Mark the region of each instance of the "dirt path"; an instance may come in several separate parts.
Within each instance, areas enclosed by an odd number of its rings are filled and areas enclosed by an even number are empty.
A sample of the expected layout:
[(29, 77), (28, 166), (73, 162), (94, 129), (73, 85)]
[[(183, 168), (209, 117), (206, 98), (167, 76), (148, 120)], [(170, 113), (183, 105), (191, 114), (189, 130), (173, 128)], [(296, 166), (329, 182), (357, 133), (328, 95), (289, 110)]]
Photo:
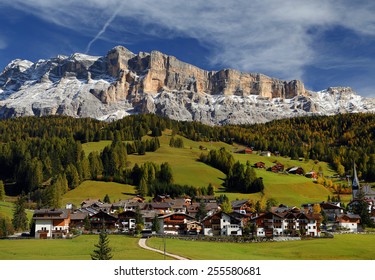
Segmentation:
[[(139, 241), (139, 246), (145, 249), (153, 251), (164, 255), (164, 251), (152, 248), (148, 246), (147, 246), (146, 242), (147, 238), (140, 238)], [(165, 255), (176, 259), (179, 260), (188, 260), (188, 259), (181, 256), (180, 256), (165, 252)]]

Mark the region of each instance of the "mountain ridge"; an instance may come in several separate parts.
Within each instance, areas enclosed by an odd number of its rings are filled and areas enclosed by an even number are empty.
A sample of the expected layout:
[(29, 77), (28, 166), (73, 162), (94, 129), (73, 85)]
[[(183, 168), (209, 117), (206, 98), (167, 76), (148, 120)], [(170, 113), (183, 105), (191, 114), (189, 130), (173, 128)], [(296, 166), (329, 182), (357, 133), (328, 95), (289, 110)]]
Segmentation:
[(306, 90), (303, 83), (299, 80), (285, 81), (273, 78), (257, 73), (247, 73), (232, 69), (224, 69), (217, 71), (208, 71), (182, 61), (158, 51), (134, 53), (122, 46), (117, 46), (109, 51), (106, 56), (92, 56), (76, 53), (69, 56), (58, 56), (54, 58), (33, 62), (17, 59), (8, 64), (0, 75), (0, 118), (6, 118), (22, 116), (65, 115), (76, 117), (88, 117), (104, 120), (118, 119), (130, 114), (153, 113), (184, 121), (199, 121), (206, 124), (248, 124), (266, 122), (276, 119), (313, 115), (330, 115), (339, 113), (362, 112), (375, 112), (375, 99), (361, 97), (348, 87), (333, 87), (317, 92)]

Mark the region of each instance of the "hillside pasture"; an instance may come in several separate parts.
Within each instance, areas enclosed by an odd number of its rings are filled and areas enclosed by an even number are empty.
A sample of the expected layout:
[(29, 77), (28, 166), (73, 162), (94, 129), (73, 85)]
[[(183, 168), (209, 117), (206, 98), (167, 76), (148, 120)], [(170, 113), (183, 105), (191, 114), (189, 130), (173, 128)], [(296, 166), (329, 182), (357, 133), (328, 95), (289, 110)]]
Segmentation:
[[(334, 173), (326, 162), (321, 162), (293, 160), (279, 156), (264, 157), (259, 155), (256, 151), (252, 154), (239, 154), (234, 151), (244, 148), (236, 144), (231, 145), (221, 142), (197, 142), (178, 135), (175, 136), (183, 139), (184, 144), (184, 148), (175, 148), (169, 146), (169, 142), (172, 136), (170, 131), (165, 131), (159, 139), (161, 147), (156, 152), (149, 152), (141, 156), (137, 154), (128, 155), (129, 166), (131, 167), (135, 164), (142, 164), (146, 162), (153, 162), (160, 164), (164, 162), (168, 162), (172, 168), (175, 183), (183, 185), (191, 185), (197, 187), (207, 186), (211, 183), (215, 186), (217, 195), (224, 194), (231, 200), (240, 199), (252, 199), (255, 201), (261, 199), (261, 193), (252, 194), (230, 193), (223, 190), (222, 185), (225, 174), (218, 170), (198, 161), (200, 154), (209, 152), (209, 150), (224, 148), (232, 153), (235, 159), (244, 164), (248, 162), (253, 165), (257, 162), (261, 161), (265, 162), (266, 167), (271, 167), (276, 161), (282, 163), (286, 168), (294, 166), (301, 166), (306, 172), (312, 170), (319, 171), (319, 166), (325, 176), (332, 176)], [(256, 169), (257, 176), (263, 178), (265, 189), (265, 199), (274, 198), (280, 203), (299, 206), (301, 203), (326, 201), (328, 196), (332, 196), (332, 192), (323, 186), (313, 182), (313, 180), (299, 175), (278, 174), (262, 169)], [(94, 144), (90, 143), (83, 144), (83, 148), (86, 153), (95, 149), (100, 152), (105, 146), (110, 144), (110, 141), (102, 141)], [(149, 139), (151, 136), (145, 136), (143, 140)]]
[(81, 202), (87, 199), (98, 199), (102, 200), (107, 193), (112, 203), (121, 199), (126, 199), (132, 197), (136, 195), (135, 190), (133, 186), (111, 182), (93, 181), (89, 180), (85, 181), (76, 188), (66, 193), (63, 197), (62, 201), (64, 205), (68, 203), (72, 203), (76, 206), (79, 206)]

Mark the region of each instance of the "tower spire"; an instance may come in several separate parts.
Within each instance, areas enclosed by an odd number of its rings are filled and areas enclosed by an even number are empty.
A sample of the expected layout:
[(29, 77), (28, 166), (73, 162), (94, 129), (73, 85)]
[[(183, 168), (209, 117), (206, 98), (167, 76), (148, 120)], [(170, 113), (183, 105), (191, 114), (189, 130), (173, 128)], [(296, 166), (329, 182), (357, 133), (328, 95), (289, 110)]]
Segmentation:
[(353, 199), (355, 198), (360, 186), (359, 181), (357, 174), (355, 162), (353, 162), (353, 174), (352, 187)]

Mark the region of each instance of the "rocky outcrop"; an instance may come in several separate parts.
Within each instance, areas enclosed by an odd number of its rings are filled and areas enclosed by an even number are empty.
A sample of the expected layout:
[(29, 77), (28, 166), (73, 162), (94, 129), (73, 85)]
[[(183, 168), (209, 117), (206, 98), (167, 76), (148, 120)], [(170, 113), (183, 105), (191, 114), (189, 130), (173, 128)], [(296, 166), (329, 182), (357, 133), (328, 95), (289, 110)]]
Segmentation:
[(207, 71), (181, 61), (174, 57), (155, 51), (148, 53), (141, 52), (136, 54), (120, 46), (109, 51), (106, 56), (100, 57), (77, 54), (33, 62), (22, 60), (13, 60), (0, 75), (0, 118), (5, 118), (32, 115), (40, 116), (49, 115), (67, 115), (75, 117), (89, 117), (105, 120), (120, 119), (128, 114), (141, 113), (153, 113), (179, 120), (199, 121), (208, 124), (247, 124), (270, 121), (275, 119), (298, 116), (352, 112), (375, 112), (375, 100), (360, 97), (350, 88), (337, 87), (318, 92), (306, 91), (301, 80), (284, 81), (256, 73), (246, 73), (231, 69), (225, 69), (218, 71)]
[[(220, 94), (245, 96), (252, 95), (257, 95), (267, 98), (291, 98), (298, 95), (302, 95), (306, 94), (303, 83), (296, 80), (288, 82), (275, 79), (259, 74), (244, 73), (236, 70), (228, 69), (215, 72), (203, 70), (195, 66), (180, 61), (174, 57), (166, 55), (157, 51), (150, 52), (152, 54), (142, 53), (136, 55), (122, 47), (116, 47), (107, 54), (108, 68), (108, 73), (118, 79), (118, 83), (106, 93), (102, 101), (114, 102), (130, 95), (136, 95), (140, 93), (146, 93), (154, 95), (164, 90), (175, 91), (189, 91), (214, 95)], [(133, 76), (128, 74), (133, 72)], [(142, 79), (137, 79), (140, 75)]]

